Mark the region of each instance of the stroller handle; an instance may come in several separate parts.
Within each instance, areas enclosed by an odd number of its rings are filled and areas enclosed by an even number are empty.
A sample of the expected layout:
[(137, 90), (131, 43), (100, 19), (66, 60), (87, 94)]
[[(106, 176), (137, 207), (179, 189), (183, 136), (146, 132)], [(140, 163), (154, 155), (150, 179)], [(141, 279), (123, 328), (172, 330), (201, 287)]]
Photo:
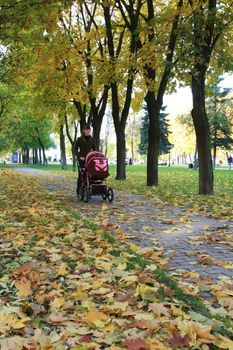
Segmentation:
[[(77, 165), (79, 170), (82, 171), (83, 169), (83, 168), (80, 164), (80, 158), (76, 157)], [(84, 161), (86, 162), (86, 157)]]

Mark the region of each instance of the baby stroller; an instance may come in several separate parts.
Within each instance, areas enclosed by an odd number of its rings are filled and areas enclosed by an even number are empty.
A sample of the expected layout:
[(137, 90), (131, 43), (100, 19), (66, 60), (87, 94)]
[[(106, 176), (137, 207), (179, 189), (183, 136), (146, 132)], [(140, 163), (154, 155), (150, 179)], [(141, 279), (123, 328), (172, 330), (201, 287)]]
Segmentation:
[(112, 202), (114, 198), (114, 193), (112, 188), (107, 186), (106, 182), (106, 178), (110, 175), (108, 169), (108, 160), (102, 153), (95, 151), (88, 153), (85, 161), (85, 165), (82, 169), (78, 161), (79, 169), (81, 173), (82, 184), (79, 190), (79, 196), (80, 200), (85, 202), (89, 202), (90, 197), (95, 195), (102, 196), (103, 200), (107, 200), (107, 198), (109, 202)]

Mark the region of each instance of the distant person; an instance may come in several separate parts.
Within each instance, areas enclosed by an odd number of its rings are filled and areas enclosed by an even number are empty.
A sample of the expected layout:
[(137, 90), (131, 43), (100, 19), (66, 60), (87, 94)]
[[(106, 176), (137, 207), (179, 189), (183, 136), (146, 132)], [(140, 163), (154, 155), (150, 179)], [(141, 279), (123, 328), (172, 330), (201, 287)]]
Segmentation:
[[(95, 140), (90, 134), (91, 133), (91, 129), (89, 124), (85, 124), (82, 130), (82, 136), (78, 138), (74, 146), (74, 152), (77, 157), (80, 167), (82, 169), (85, 165), (85, 159), (88, 154), (92, 151), (98, 150), (97, 149), (97, 148)], [(79, 190), (82, 184), (81, 179), (81, 172), (78, 168), (79, 172), (77, 182), (77, 187), (76, 191), (78, 195), (79, 191)]]
[(231, 155), (228, 157), (228, 165), (230, 170), (231, 170), (232, 164), (233, 163), (233, 159)]
[(133, 165), (133, 163), (132, 158), (129, 158), (129, 165)]

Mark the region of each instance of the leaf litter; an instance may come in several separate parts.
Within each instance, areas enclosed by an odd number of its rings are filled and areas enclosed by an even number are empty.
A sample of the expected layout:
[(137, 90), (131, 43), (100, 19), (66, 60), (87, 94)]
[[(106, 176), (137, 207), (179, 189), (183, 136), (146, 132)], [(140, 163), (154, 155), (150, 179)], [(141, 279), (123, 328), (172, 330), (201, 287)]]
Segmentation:
[[(124, 233), (118, 231), (116, 240), (111, 233), (106, 232), (106, 226), (93, 228), (83, 215), (76, 215), (55, 198), (44, 191), (39, 181), (28, 176), (5, 170), (0, 172), (1, 181), (0, 186), (1, 193), (0, 220), (1, 233), (0, 240), (1, 257), (0, 268), (0, 350), (31, 349), (63, 350), (108, 349), (112, 350), (127, 349), (204, 349), (232, 349), (232, 300), (233, 288), (231, 282), (226, 279), (217, 284), (211, 286), (213, 295), (219, 306), (216, 310), (212, 304), (204, 299), (201, 305), (210, 312), (206, 315), (193, 310), (188, 300), (197, 300), (198, 287), (178, 279), (174, 282), (162, 272), (161, 255), (152, 249), (143, 249), (133, 244), (126, 243)], [(179, 297), (180, 292), (184, 297)], [(195, 275), (190, 277), (199, 278)]]

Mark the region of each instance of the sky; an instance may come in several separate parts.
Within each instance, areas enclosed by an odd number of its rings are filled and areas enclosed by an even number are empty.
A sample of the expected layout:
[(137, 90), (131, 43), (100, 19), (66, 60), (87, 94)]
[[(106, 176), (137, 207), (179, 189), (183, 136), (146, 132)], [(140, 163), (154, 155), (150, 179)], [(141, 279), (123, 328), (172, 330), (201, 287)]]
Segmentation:
[[(176, 93), (173, 93), (169, 95), (165, 95), (164, 98), (164, 106), (167, 106), (166, 112), (172, 115), (178, 115), (186, 112), (192, 109), (192, 96), (190, 87), (181, 87), (183, 88), (178, 88)], [(233, 75), (227, 74), (224, 75), (224, 79), (219, 86), (227, 88), (232, 88), (233, 90)]]
[(168, 113), (172, 115), (178, 115), (186, 112), (191, 109), (192, 105), (192, 96), (190, 87), (181, 87), (176, 92), (169, 95), (165, 95), (163, 101), (164, 106), (167, 106), (166, 111)]

